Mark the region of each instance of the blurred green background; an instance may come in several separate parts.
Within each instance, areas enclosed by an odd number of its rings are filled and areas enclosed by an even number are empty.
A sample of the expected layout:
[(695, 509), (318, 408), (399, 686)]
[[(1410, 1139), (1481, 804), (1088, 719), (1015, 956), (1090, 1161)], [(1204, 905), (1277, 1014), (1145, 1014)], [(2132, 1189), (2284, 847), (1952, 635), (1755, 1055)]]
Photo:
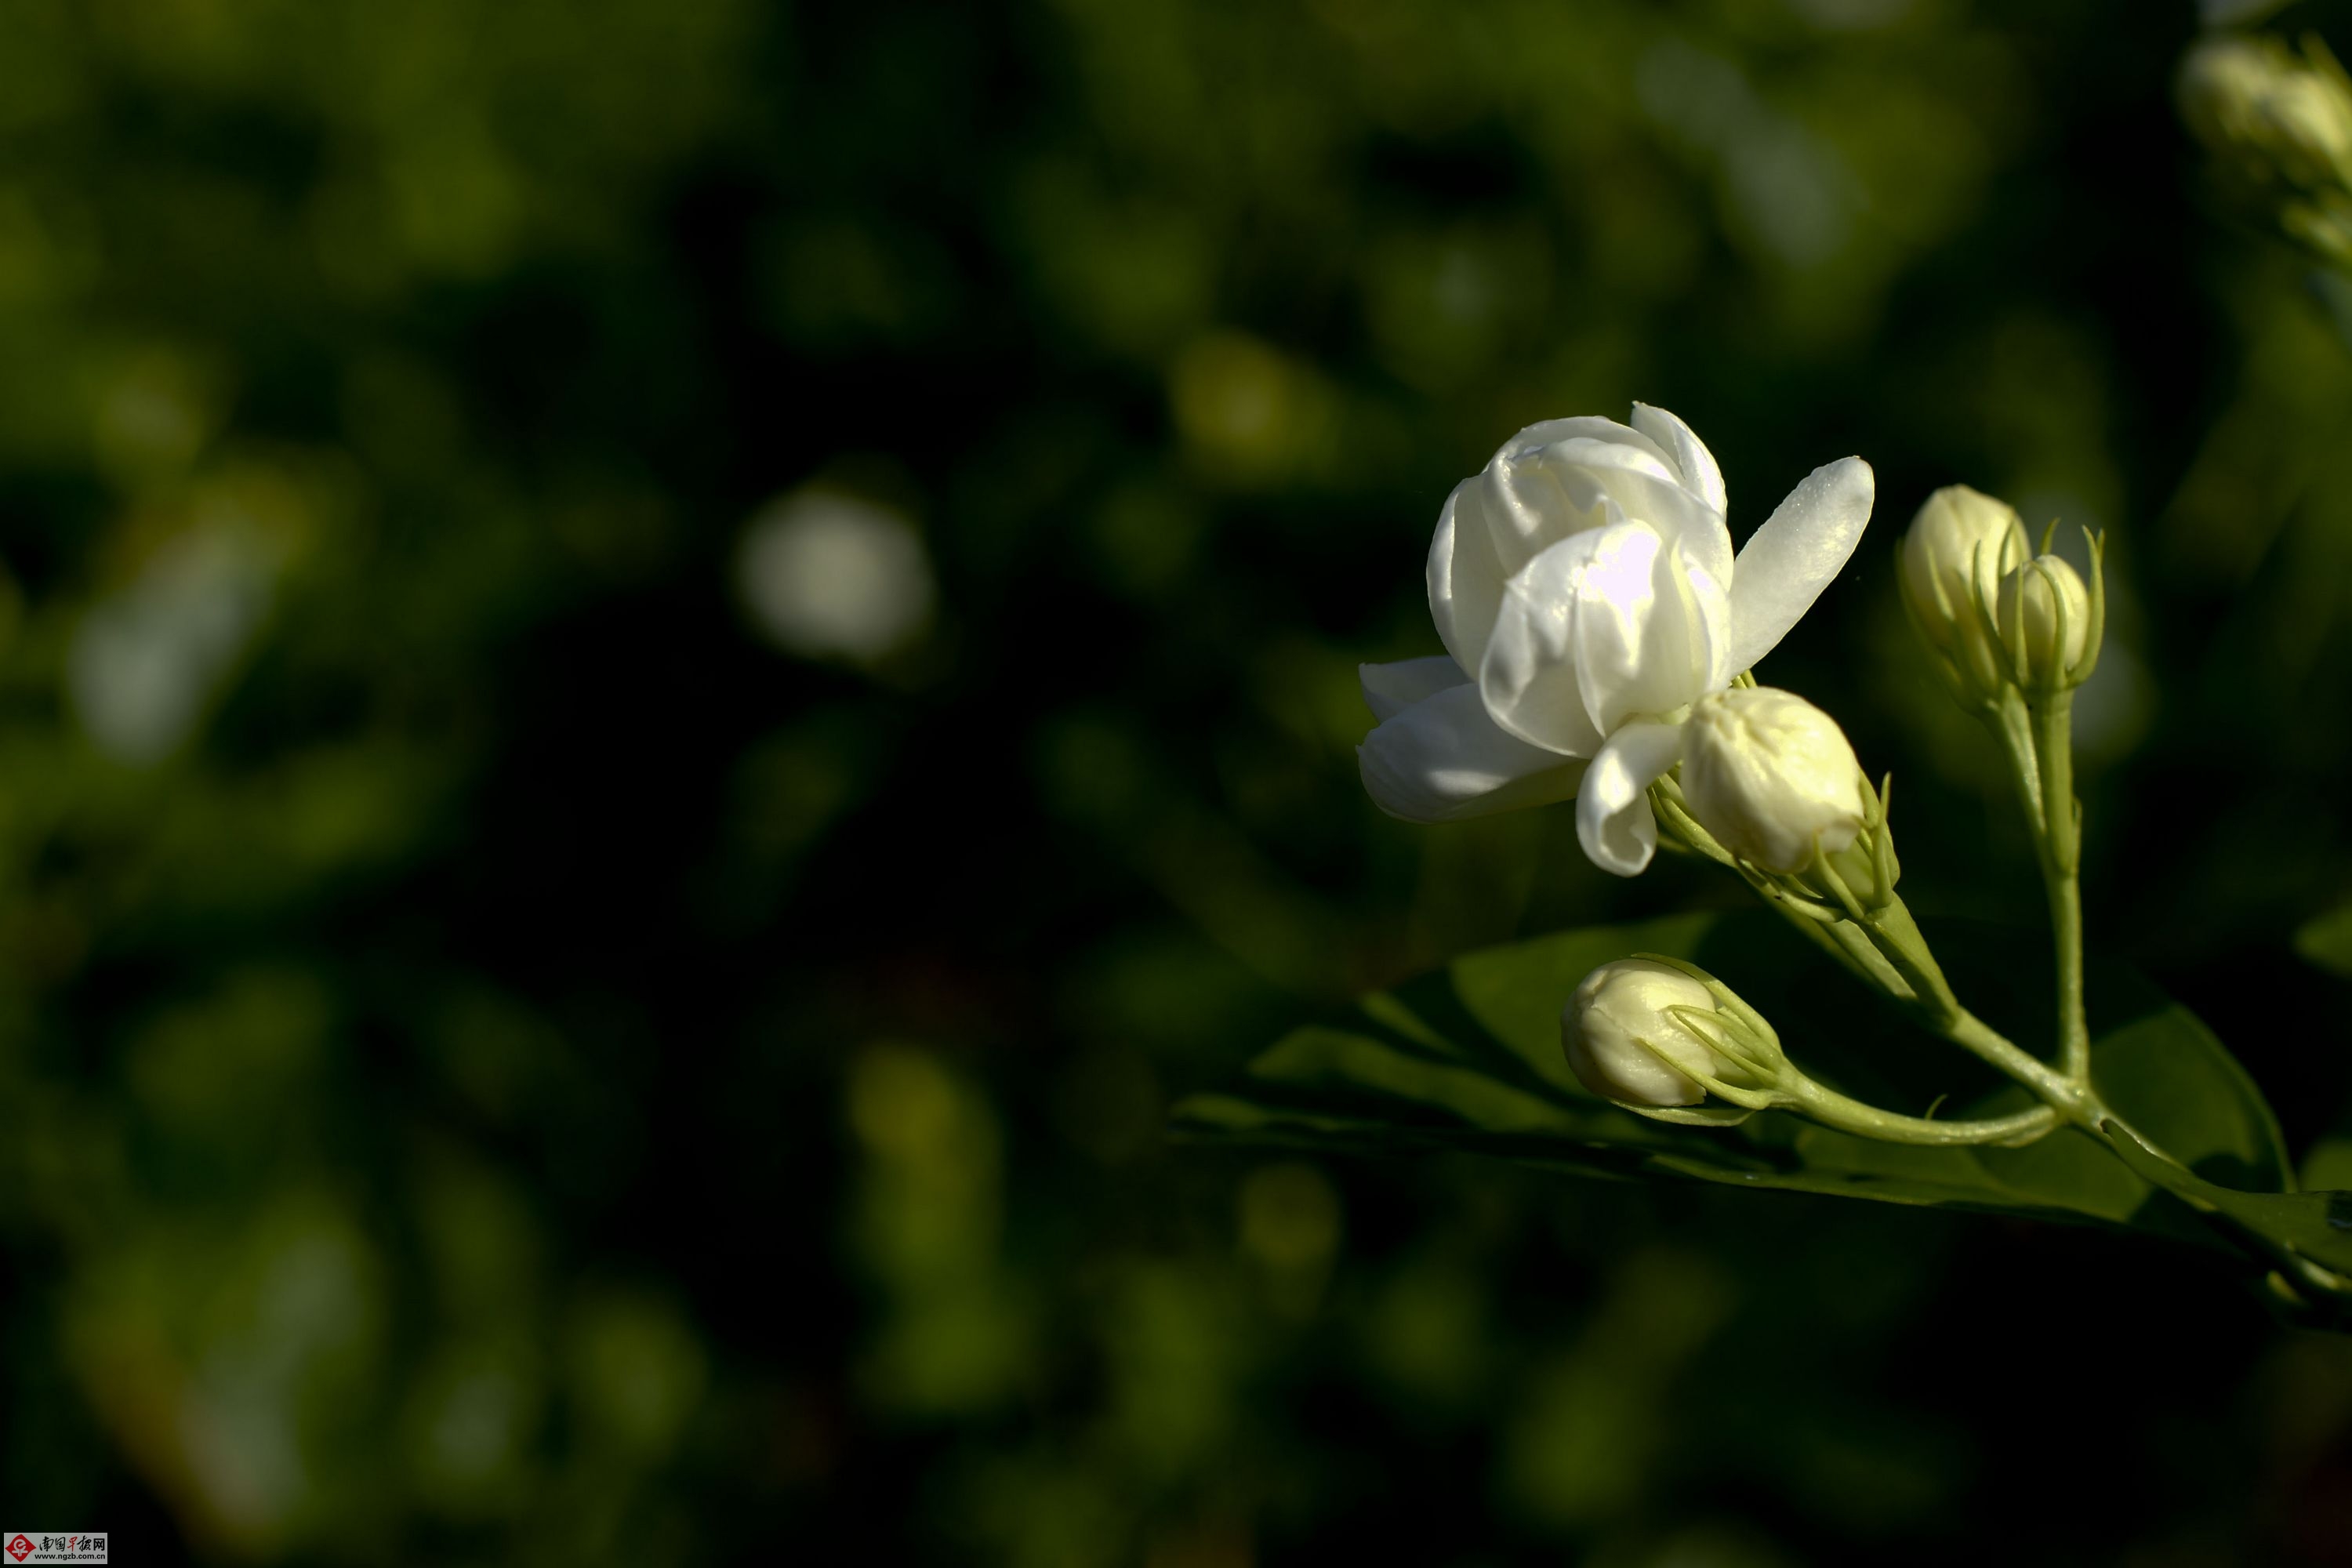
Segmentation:
[(2111, 653), (2083, 708), (2092, 932), (2198, 1006), (2267, 1086), (2298, 1149), (2352, 1126), (2346, 984), (2295, 955), (2293, 932), (2352, 892), (2352, 371), (2336, 287), (2206, 200), (2169, 82), (2197, 22), (2185, 0), (1055, 0), (789, 7), (732, 0), (5, 0), (0, 41), (0, 1510), (9, 1522), (110, 1531), (123, 1563), (936, 1563), (1211, 1568), (1334, 1562), (1741, 1568), (1841, 1563), (2352, 1563), (2352, 1342), (2282, 1329), (2217, 1268), (2085, 1233), (1783, 1196), (1572, 1184), (1469, 1163), (1352, 1164), (1168, 1148), (1160, 1118), (1297, 1018), (1472, 946), (1571, 923), (1734, 900), (1735, 887), (1681, 864), (1620, 884), (1584, 864), (1563, 811), (1428, 830), (1381, 818), (1356, 784), (1357, 661), (1433, 653), (1420, 567), (1445, 490), (1532, 419), (1662, 403), (1714, 446), (1742, 537), (1813, 466), (1857, 451), (1877, 467), (1880, 513), (1850, 573), (1770, 665), (1901, 779), (1906, 895), (1922, 910), (2037, 921), (2032, 858), (1989, 760), (1910, 651), (1889, 572), (1899, 527), (1932, 487), (1961, 479), (2111, 536)]

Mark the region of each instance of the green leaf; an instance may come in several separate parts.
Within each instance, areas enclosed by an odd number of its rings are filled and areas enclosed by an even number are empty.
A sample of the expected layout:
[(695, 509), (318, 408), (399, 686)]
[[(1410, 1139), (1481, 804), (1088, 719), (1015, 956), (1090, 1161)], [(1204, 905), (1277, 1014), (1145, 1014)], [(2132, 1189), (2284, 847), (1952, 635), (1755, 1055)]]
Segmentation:
[[(2251, 1195), (2281, 1194), (2293, 1184), (2276, 1122), (2255, 1086), (2200, 1022), (2127, 970), (2095, 966), (2089, 978), (2095, 1082), (2121, 1116), (2189, 1167), (2175, 1179), (2156, 1183), (2090, 1133), (2068, 1128), (2021, 1149), (1937, 1149), (1881, 1143), (1770, 1112), (1721, 1125), (1676, 1124), (1636, 1116), (1585, 1093), (1567, 1068), (1558, 1036), (1560, 1008), (1577, 983), (1599, 963), (1643, 951), (1686, 958), (1715, 973), (1775, 1024), (1792, 1057), (1820, 1081), (1893, 1110), (1955, 1116), (2000, 1114), (2028, 1103), (2023, 1091), (1873, 997), (1769, 912), (1754, 910), (1572, 931), (1465, 955), (1445, 969), (1366, 999), (1352, 1020), (1299, 1029), (1250, 1064), (1241, 1085), (1179, 1105), (1176, 1130), (1191, 1139), (1353, 1151), (1465, 1150), (1566, 1172), (1618, 1178), (1669, 1178), (1984, 1211), (2122, 1228), (2210, 1247), (2231, 1245), (2181, 1192), (2190, 1183)], [(2031, 1047), (2049, 1036), (2049, 963), (2043, 937), (1975, 925), (1937, 924), (1927, 934), (1959, 993), (1982, 1017)], [(2294, 1205), (2291, 1229), (2316, 1245), (2328, 1205), (2323, 1196)], [(2265, 1226), (2290, 1226), (2286, 1211), (2257, 1205)]]
[(2219, 1185), (2172, 1165), (2126, 1130), (2115, 1131), (2111, 1141), (2124, 1162), (2143, 1177), (2183, 1200), (2194, 1211), (2217, 1213), (2334, 1271), (2352, 1273), (2352, 1192), (2250, 1192)]
[(2352, 1138), (2335, 1136), (2322, 1139), (2305, 1152), (2301, 1169), (2302, 1185), (2311, 1189), (2335, 1189), (2352, 1186)]
[(2347, 901), (2304, 924), (2294, 934), (2294, 948), (2306, 961), (2338, 976), (2352, 979), (2352, 901)]

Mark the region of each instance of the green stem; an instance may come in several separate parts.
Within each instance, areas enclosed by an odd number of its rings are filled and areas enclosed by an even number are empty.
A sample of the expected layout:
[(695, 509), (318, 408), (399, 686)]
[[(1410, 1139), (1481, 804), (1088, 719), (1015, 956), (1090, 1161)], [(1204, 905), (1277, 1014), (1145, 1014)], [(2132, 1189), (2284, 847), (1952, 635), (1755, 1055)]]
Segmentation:
[(2094, 1129), (2105, 1110), (2086, 1084), (2062, 1073), (2016, 1046), (1967, 1009), (1957, 997), (1900, 897), (1895, 895), (1884, 907), (1868, 912), (1859, 927), (1887, 962), (1906, 982), (1917, 999), (1914, 1004), (1927, 1027), (2021, 1083), (2068, 1120)]
[(2090, 1044), (2084, 997), (2082, 910), (2079, 887), (2080, 810), (2072, 784), (2071, 690), (2058, 690), (2034, 714), (2034, 734), (2043, 829), (2036, 837), (2052, 918), (2057, 974), (2060, 1066), (2069, 1078), (2080, 1082), (2088, 1081)]
[(2021, 1143), (2039, 1137), (2057, 1124), (2058, 1113), (2046, 1105), (2002, 1117), (1957, 1121), (1940, 1121), (1889, 1112), (1846, 1097), (1808, 1079), (1799, 1079), (1790, 1091), (1798, 1110), (1824, 1125), (1884, 1142), (1928, 1146), (1953, 1146)]
[(1789, 895), (1767, 879), (1746, 876), (1751, 886), (1774, 910), (1860, 979), (1906, 1005), (1916, 1005), (1918, 1000), (1910, 984), (1852, 921), (1844, 919), (1824, 920), (1801, 909)]
[(2084, 998), (2082, 914), (2079, 884), (2080, 809), (2074, 792), (2071, 729), (2072, 690), (2059, 688), (2032, 700), (2012, 687), (1983, 716), (2007, 752), (2033, 843), (2051, 914), (2057, 984), (2057, 1032), (2059, 1068), (2078, 1084), (2088, 1082), (2090, 1043)]
[[(2308, 1306), (2310, 1297), (2342, 1302), (2352, 1293), (2351, 1282), (2217, 1208), (2200, 1191), (2201, 1183), (2184, 1164), (2124, 1121), (2101, 1100), (2088, 1081), (2086, 1046), (2079, 1070), (2060, 1071), (2021, 1049), (1960, 1005), (1899, 897), (1861, 922), (1891, 965), (1905, 975), (1921, 1000), (1916, 1005), (1926, 1026), (2019, 1081), (2045, 1103), (2032, 1113), (2074, 1124), (2106, 1144), (2126, 1136), (2157, 1157), (2159, 1170), (2176, 1178), (2158, 1182), (2252, 1257), (2271, 1267), (2289, 1298)], [(2062, 1006), (2081, 1019), (2079, 912), (2071, 865), (2076, 841), (2071, 833), (2058, 841), (2067, 874), (2052, 881), (2053, 889), (2063, 887), (2075, 919), (2059, 928), (2074, 941), (2071, 958), (2061, 934)], [(2045, 799), (2065, 803), (2070, 826), (2074, 816), (2070, 780), (2063, 770), (2041, 777)], [(1889, 1130), (1857, 1126), (1852, 1130), (1896, 1142), (1927, 1142)], [(2063, 743), (2065, 715), (2062, 710), (2043, 731)], [(1962, 1137), (1950, 1142), (2000, 1141)], [(1831, 1116), (1816, 1118), (1838, 1126)]]
[(2048, 886), (2056, 953), (2061, 1067), (2069, 1078), (2087, 1083), (2090, 1070), (2090, 1043), (2084, 998), (2082, 917), (2079, 884), (2074, 872), (2051, 877)]
[(2253, 1258), (2274, 1268), (2269, 1283), (2282, 1300), (2334, 1324), (2352, 1309), (2313, 1306), (2312, 1299), (2352, 1300), (2352, 1282), (2225, 1214), (2199, 1191), (2199, 1179), (2176, 1159), (2132, 1130), (2104, 1103), (2091, 1085), (2084, 986), (2079, 880), (2080, 807), (2072, 789), (2071, 690), (2051, 692), (2036, 709), (2013, 687), (1982, 714), (2008, 752), (2035, 843), (2052, 911), (2058, 972), (2060, 1064), (2056, 1068), (2018, 1047), (1960, 1004), (1888, 877), (1883, 902), (1864, 906), (1824, 859), (1817, 868), (1846, 911), (1841, 918), (1812, 899), (1800, 899), (1786, 879), (1768, 877), (1739, 862), (1690, 816), (1676, 782), (1669, 776), (1654, 786), (1651, 798), (1666, 828), (1704, 855), (1737, 871), (1775, 909), (1849, 970), (1911, 1009), (1930, 1031), (1970, 1052), (2032, 1091), (2043, 1104), (2007, 1117), (1944, 1123), (1881, 1110), (1801, 1078), (1786, 1090), (1797, 1110), (1825, 1125), (1890, 1142), (1933, 1146), (2028, 1143), (2064, 1120), (2109, 1145), (2126, 1137), (2158, 1157), (2165, 1187)]
[(2000, 740), (2011, 762), (2012, 774), (2018, 784), (2028, 820), (2039, 844), (2043, 818), (2041, 777), (2029, 705), (2017, 688), (2005, 688), (1996, 704), (1983, 710), (1980, 715)]
[(1791, 896), (1779, 879), (1758, 875), (1730, 854), (1690, 816), (1675, 782), (1663, 778), (1653, 789), (1652, 799), (1668, 828), (1704, 855), (1738, 871), (1767, 901), (1848, 968), (1917, 1015), (1923, 1026), (2026, 1086), (2060, 1115), (2095, 1130), (2105, 1109), (2086, 1083), (2067, 1077), (2014, 1045), (1960, 1005), (1901, 897), (1889, 891), (1885, 904), (1864, 910), (1824, 861), (1822, 874), (1862, 917), (1824, 920)]
[(2078, 1125), (2095, 1130), (2098, 1121), (2110, 1112), (2089, 1085), (2073, 1079), (2019, 1047), (1962, 1007), (1939, 1033), (2029, 1089), (2052, 1108)]
[[(1662, 781), (1652, 798), (1669, 828), (1699, 851), (1738, 872), (1767, 902), (1848, 969), (1915, 1013), (1926, 1028), (1974, 1055), (2030, 1089), (2059, 1115), (2092, 1127), (2105, 1110), (2085, 1083), (2076, 1083), (2014, 1045), (1960, 1005), (1899, 894), (1873, 910), (1856, 907), (1862, 918), (1822, 919), (1801, 905), (1774, 879), (1758, 875), (1727, 852), (1691, 817), (1672, 781)], [(1851, 903), (1852, 896), (1824, 862), (1822, 875)]]
[(1810, 902), (1801, 902), (1770, 879), (1759, 875), (1738, 860), (1690, 816), (1675, 780), (1670, 774), (1653, 784), (1651, 802), (1665, 830), (1691, 848), (1740, 876), (1772, 908), (1807, 938), (1857, 978), (1906, 1003), (1914, 1000), (1904, 980), (1848, 921), (1823, 918)]
[[(1914, 1012), (1927, 1029), (1975, 1055), (2027, 1087), (2066, 1118), (2094, 1125), (2103, 1108), (2085, 1084), (2073, 1081), (2020, 1048), (1961, 1005), (1900, 896), (1890, 892), (1884, 905), (1861, 911), (1862, 919), (1824, 919), (1810, 910), (1821, 906), (1797, 900), (1778, 879), (1758, 874), (1728, 852), (1689, 815), (1675, 782), (1665, 777), (1653, 786), (1652, 800), (1666, 828), (1699, 852), (1738, 872), (1771, 906), (1850, 971)], [(1824, 869), (1824, 878), (1839, 887), (1834, 869)], [(1841, 889), (1841, 896), (1851, 901), (1850, 890)]]

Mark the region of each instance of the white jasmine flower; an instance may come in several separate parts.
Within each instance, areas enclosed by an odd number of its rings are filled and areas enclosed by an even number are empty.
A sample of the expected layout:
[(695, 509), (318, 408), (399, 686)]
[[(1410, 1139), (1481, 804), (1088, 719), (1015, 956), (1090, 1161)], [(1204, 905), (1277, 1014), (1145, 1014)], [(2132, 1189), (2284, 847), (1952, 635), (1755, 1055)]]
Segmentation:
[(1381, 722), (1359, 752), (1365, 785), (1383, 810), (1409, 821), (1437, 822), (1577, 797), (1580, 841), (1597, 866), (1627, 877), (1647, 867), (1657, 839), (1646, 786), (1676, 763), (1689, 705), (1757, 663), (1797, 622), (1849, 559), (1871, 512), (1874, 481), (1868, 465), (1853, 457), (1814, 470), (1733, 555), (1721, 472), (1703, 442), (1672, 413), (1636, 404), (1631, 426), (1595, 416), (1549, 421), (1522, 430), (1446, 500), (1427, 566), (1431, 609), (1446, 656), (1362, 668), (1366, 698)]
[(768, 503), (748, 524), (739, 546), (736, 567), (739, 592), (758, 629), (782, 647), (803, 656), (872, 666), (916, 641), (932, 617), (938, 593), (928, 552), (914, 524), (894, 510), (854, 497), (812, 488)]

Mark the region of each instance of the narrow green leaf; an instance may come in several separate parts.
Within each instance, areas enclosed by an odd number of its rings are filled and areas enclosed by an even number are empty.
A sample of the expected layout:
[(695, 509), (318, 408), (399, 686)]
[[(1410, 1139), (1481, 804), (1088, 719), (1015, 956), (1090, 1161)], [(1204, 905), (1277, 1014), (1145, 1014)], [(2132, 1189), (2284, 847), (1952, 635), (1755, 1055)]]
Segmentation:
[(2331, 1270), (2352, 1275), (2352, 1192), (2253, 1193), (2222, 1186), (2170, 1164), (2126, 1131), (2117, 1129), (2110, 1140), (2125, 1162), (2153, 1184), (2160, 1185), (2194, 1207), (2221, 1213)]

